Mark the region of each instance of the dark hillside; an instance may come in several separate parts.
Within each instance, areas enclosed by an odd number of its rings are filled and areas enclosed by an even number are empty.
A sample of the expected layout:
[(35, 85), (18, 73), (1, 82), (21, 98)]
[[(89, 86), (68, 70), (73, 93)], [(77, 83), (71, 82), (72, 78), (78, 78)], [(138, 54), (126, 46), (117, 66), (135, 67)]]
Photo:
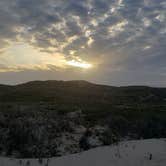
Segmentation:
[(125, 87), (115, 87), (100, 85), (93, 84), (85, 81), (36, 81), (14, 86), (6, 86), (0, 85), (0, 101), (5, 101), (10, 102), (16, 101), (21, 102), (19, 101), (26, 102), (36, 102), (43, 101), (60, 103), (77, 104), (92, 104), (96, 103), (101, 104), (125, 104), (130, 105), (133, 103), (143, 103), (154, 102), (158, 103), (166, 101), (166, 88), (155, 88), (139, 86)]

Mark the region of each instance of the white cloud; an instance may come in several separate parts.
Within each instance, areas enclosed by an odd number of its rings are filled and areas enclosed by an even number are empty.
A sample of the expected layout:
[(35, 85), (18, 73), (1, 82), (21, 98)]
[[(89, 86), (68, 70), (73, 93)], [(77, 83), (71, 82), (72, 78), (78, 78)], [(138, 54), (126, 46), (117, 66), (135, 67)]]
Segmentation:
[(88, 46), (92, 46), (91, 45), (94, 41), (95, 40), (91, 37), (90, 36), (87, 42)]
[(122, 20), (124, 21), (121, 21), (116, 24), (109, 27), (108, 28), (109, 35), (112, 37), (114, 37), (119, 34), (119, 33), (124, 31), (125, 30), (125, 26), (129, 23), (128, 22), (127, 20)]
[(145, 18), (142, 19), (144, 26), (147, 27), (151, 26), (152, 22), (151, 24), (151, 20), (145, 17)]

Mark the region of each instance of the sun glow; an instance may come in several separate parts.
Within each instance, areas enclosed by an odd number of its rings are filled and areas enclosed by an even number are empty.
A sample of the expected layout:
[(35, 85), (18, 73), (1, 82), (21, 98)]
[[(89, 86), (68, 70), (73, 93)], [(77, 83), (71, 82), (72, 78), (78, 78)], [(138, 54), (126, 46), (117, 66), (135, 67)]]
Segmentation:
[(86, 62), (81, 60), (72, 60), (67, 62), (68, 65), (81, 68), (88, 69), (92, 67), (92, 64)]
[(91, 68), (94, 67), (94, 63), (93, 65), (90, 63), (81, 59), (80, 57), (75, 57), (73, 54), (76, 52), (72, 51), (71, 52), (70, 59), (67, 59), (64, 54), (59, 53), (49, 54), (51, 53), (42, 52), (26, 43), (19, 42), (17, 43), (11, 43), (11, 44), (2, 54), (1, 52), (0, 61), (0, 73), (3, 72), (9, 72), (14, 71), (14, 72), (18, 71), (31, 70), (66, 70), (72, 67), (86, 69), (86, 70)]

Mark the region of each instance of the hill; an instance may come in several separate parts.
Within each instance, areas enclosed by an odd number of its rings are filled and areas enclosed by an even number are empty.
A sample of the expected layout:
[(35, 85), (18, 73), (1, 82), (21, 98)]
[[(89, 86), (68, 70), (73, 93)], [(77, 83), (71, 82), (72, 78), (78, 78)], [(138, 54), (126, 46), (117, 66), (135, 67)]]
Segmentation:
[(23, 84), (12, 86), (0, 85), (0, 155), (20, 158), (21, 157), (29, 158), (44, 157), (61, 156), (69, 154), (76, 153), (96, 147), (100, 146), (109, 145), (125, 139), (129, 140), (132, 139), (162, 138), (166, 137), (166, 88), (155, 88), (143, 86), (115, 87), (95, 84), (84, 81), (34, 81)]
[(14, 86), (0, 85), (0, 101), (7, 102), (11, 101), (11, 102), (15, 101), (22, 102), (37, 102), (42, 101), (49, 102), (75, 104), (92, 104), (96, 103), (103, 104), (122, 104), (141, 103), (145, 103), (149, 102), (154, 103), (154, 102), (159, 103), (166, 101), (166, 88), (154, 88), (142, 86), (119, 87), (115, 87), (102, 85), (93, 84), (85, 81), (34, 81)]

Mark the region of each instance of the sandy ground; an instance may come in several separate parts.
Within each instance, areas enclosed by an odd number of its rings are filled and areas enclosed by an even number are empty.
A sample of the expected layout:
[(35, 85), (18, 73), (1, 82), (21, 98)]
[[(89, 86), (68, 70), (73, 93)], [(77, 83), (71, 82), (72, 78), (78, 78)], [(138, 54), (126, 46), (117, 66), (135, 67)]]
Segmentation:
[(119, 145), (108, 146), (106, 147), (101, 147), (84, 152), (77, 154), (62, 157), (46, 159), (39, 160), (37, 159), (18, 159), (0, 158), (0, 166), (21, 166), (19, 165), (26, 166), (166, 166), (166, 139), (150, 139), (150, 140), (128, 141), (119, 143)]

